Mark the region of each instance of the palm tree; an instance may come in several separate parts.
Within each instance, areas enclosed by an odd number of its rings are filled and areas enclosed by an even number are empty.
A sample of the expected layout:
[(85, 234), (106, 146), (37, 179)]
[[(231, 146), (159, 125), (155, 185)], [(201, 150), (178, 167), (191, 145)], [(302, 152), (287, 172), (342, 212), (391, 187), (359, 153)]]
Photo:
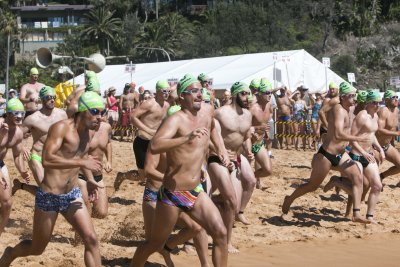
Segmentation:
[(92, 10), (85, 16), (89, 19), (90, 23), (82, 32), (82, 36), (87, 35), (91, 36), (100, 41), (100, 48), (102, 52), (107, 43), (107, 55), (111, 54), (110, 53), (109, 48), (109, 40), (114, 41), (115, 37), (118, 33), (122, 24), (121, 18), (113, 18), (115, 11), (111, 11), (107, 10), (103, 7), (99, 7)]
[(11, 12), (4, 12), (6, 13), (1, 13), (0, 20), (0, 29), (2, 29), (2, 31), (7, 37), (7, 47), (6, 68), (6, 80), (7, 100), (8, 100), (9, 79), (9, 70), (10, 50), (10, 43), (11, 35), (15, 32), (16, 26), (16, 20), (14, 16)]

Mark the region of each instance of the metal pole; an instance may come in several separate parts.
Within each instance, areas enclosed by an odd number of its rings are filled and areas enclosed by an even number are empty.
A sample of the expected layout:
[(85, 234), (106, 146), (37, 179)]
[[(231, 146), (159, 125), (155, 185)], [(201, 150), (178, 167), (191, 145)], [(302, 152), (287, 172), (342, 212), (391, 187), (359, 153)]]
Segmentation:
[(325, 65), (325, 82), (326, 92), (328, 92), (328, 88), (327, 73), (327, 68)]
[(10, 34), (8, 34), (7, 43), (7, 50), (6, 67), (6, 89), (5, 87), (6, 95), (6, 100), (8, 103), (9, 97), (9, 66), (10, 48)]
[[(288, 87), (291, 88), (290, 85), (289, 74), (288, 69), (288, 65), (286, 61), (285, 62), (287, 75), (288, 85)], [(292, 89), (288, 89), (290, 90)]]
[(133, 82), (133, 78), (132, 65), (132, 61), (130, 61), (130, 72), (131, 84)]

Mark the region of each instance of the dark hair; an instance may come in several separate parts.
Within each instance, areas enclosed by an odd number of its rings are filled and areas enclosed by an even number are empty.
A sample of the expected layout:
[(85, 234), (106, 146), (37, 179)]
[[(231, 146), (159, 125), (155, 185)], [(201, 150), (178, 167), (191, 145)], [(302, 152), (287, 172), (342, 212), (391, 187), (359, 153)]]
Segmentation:
[(143, 101), (144, 99), (144, 95), (146, 94), (150, 94), (148, 95), (152, 96), (152, 94), (149, 90), (145, 90), (141, 95), (140, 93), (140, 100)]

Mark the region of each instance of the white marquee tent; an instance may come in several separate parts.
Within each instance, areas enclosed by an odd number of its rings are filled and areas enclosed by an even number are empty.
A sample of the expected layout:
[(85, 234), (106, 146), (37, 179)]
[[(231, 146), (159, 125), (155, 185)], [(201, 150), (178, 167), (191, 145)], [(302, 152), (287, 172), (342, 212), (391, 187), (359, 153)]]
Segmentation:
[[(203, 72), (213, 79), (213, 83), (212, 87), (216, 90), (229, 89), (232, 84), (237, 81), (242, 81), (249, 83), (254, 78), (266, 77), (277, 86), (284, 85), (288, 86), (292, 91), (300, 85), (310, 88), (310, 92), (325, 92), (328, 84), (332, 81), (338, 84), (344, 80), (307, 52), (304, 50), (293, 50), (277, 52), (248, 54), (208, 58), (175, 61), (167, 62), (136, 64), (135, 72), (133, 74), (133, 80), (139, 86), (144, 86), (146, 90), (154, 91), (156, 82), (161, 79), (179, 79), (187, 73), (197, 75)], [(117, 90), (116, 95), (121, 95), (125, 84), (131, 82), (131, 74), (125, 71), (126, 65), (107, 65), (103, 71), (97, 74), (101, 87), (102, 92), (113, 85)], [(83, 74), (75, 78), (75, 83), (80, 84), (84, 83)], [(277, 77), (274, 83), (274, 76)]]

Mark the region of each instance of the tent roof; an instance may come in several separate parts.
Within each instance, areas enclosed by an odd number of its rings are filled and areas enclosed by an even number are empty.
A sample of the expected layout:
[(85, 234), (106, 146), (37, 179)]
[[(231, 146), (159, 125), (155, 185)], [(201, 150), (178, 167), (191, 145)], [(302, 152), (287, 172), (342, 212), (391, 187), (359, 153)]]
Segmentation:
[[(165, 62), (136, 64), (136, 69), (132, 76), (138, 87), (143, 85), (146, 90), (154, 91), (155, 85), (158, 80), (165, 79), (179, 79), (187, 73), (197, 75), (203, 72), (213, 79), (213, 83), (212, 87), (217, 90), (229, 89), (232, 84), (237, 81), (243, 81), (249, 83), (254, 78), (267, 77), (272, 83), (274, 76), (274, 68), (276, 76), (275, 86), (287, 85), (292, 91), (300, 85), (310, 88), (310, 92), (316, 92), (325, 91), (329, 82), (333, 81), (338, 84), (344, 80), (304, 50), (293, 50), (276, 52), (248, 54), (229, 56), (196, 59)], [(112, 86), (117, 87), (117, 95), (122, 94), (124, 85), (131, 82), (131, 74), (125, 71), (125, 65), (108, 65), (97, 76), (100, 82), (102, 92)], [(75, 83), (80, 84), (84, 83), (83, 73), (75, 78)], [(326, 71), (327, 79), (325, 79), (325, 72)]]

